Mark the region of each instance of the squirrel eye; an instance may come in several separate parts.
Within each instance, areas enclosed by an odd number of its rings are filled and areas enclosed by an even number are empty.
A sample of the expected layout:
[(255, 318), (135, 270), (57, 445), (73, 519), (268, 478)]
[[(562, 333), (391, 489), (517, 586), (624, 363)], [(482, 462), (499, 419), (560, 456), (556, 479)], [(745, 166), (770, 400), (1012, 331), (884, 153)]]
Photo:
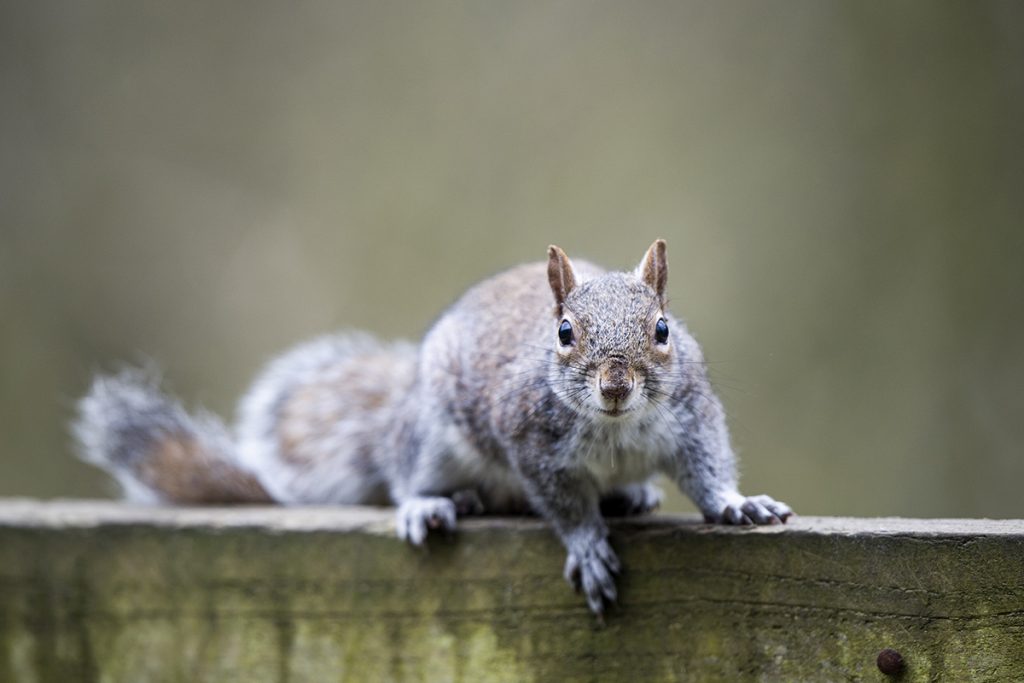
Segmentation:
[(669, 330), (667, 323), (664, 318), (660, 318), (656, 323), (655, 332), (655, 341), (660, 344), (664, 344), (668, 342)]
[(572, 344), (574, 338), (572, 326), (568, 320), (563, 320), (560, 325), (558, 332), (559, 341), (564, 347)]

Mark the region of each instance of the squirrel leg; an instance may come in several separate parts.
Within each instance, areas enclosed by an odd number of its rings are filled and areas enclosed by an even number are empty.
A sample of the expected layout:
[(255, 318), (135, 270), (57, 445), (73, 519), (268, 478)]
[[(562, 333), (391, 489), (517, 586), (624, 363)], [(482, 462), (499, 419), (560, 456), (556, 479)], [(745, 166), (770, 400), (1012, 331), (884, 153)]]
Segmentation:
[[(706, 522), (737, 525), (783, 524), (794, 513), (789, 506), (766, 495), (746, 496), (740, 493), (737, 487), (734, 458), (727, 442), (720, 438), (691, 442), (690, 449), (682, 454), (677, 465), (676, 480), (680, 489), (690, 497), (701, 511)], [(707, 448), (708, 443), (724, 444), (717, 451)]]
[(607, 604), (614, 603), (618, 597), (614, 576), (620, 572), (621, 565), (608, 540), (608, 530), (601, 515), (597, 487), (589, 473), (575, 467), (549, 467), (545, 458), (534, 456), (519, 459), (520, 469), (526, 483), (527, 494), (534, 509), (552, 523), (567, 552), (564, 574), (567, 581), (578, 591), (582, 591), (591, 610), (600, 618)]
[(678, 480), (679, 488), (692, 499), (701, 511), (707, 523), (739, 525), (759, 525), (784, 523), (794, 513), (789, 506), (766, 495), (746, 496), (738, 491), (732, 471), (724, 472), (725, 461), (708, 468), (707, 463), (690, 463)]
[(680, 489), (690, 497), (701, 511), (706, 522), (739, 525), (754, 524), (758, 525), (783, 523), (794, 513), (789, 506), (766, 495), (746, 496), (738, 491), (735, 457), (731, 448), (721, 403), (705, 394), (701, 394), (706, 401), (698, 407), (703, 419), (697, 420), (689, 419), (688, 413), (695, 408), (687, 403), (679, 403), (674, 408), (686, 412), (679, 421), (697, 425), (698, 429), (680, 436), (678, 455), (668, 473), (674, 477)]

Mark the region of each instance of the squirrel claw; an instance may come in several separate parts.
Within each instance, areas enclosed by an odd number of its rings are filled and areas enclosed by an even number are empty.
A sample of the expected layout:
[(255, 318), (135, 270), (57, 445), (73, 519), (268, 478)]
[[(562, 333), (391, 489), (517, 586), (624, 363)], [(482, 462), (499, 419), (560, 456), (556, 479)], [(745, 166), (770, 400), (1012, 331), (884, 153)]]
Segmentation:
[(454, 502), (450, 498), (440, 497), (418, 497), (407, 500), (401, 504), (397, 511), (396, 526), (399, 538), (417, 546), (421, 545), (426, 538), (429, 529), (439, 529), (449, 532), (454, 531), (456, 524), (456, 510)]
[(600, 539), (594, 543), (580, 551), (570, 550), (565, 564), (564, 576), (577, 592), (583, 592), (591, 611), (600, 617), (607, 606), (617, 601), (617, 592), (614, 575), (619, 573), (621, 566), (617, 557), (606, 539)]
[(711, 515), (705, 514), (705, 521), (709, 523), (721, 523), (735, 525), (769, 525), (784, 524), (788, 518), (794, 515), (792, 509), (784, 503), (777, 501), (766, 495), (758, 495), (747, 497), (738, 496), (737, 499), (727, 504), (718, 515)]

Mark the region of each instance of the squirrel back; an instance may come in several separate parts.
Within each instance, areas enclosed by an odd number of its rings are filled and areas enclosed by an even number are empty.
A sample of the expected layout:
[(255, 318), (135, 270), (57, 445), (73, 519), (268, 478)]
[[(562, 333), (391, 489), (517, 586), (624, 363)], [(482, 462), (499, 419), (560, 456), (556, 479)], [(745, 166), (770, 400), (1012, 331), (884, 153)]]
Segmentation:
[(400, 421), (400, 407), (414, 380), (417, 354), (416, 346), (405, 342), (383, 342), (363, 332), (325, 336), (294, 348), (269, 364), (239, 403), (237, 463), (256, 474), (276, 501), (286, 504), (390, 504), (390, 481), (394, 474), (394, 456), (389, 447), (392, 432)]

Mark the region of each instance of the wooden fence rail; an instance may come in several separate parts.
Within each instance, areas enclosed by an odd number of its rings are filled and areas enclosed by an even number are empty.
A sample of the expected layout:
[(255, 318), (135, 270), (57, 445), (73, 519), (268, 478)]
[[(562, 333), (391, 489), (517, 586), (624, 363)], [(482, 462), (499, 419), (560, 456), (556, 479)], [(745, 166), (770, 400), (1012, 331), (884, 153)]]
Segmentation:
[[(0, 682), (37, 683), (180, 681), (184, 682), (489, 681), (1024, 681), (1024, 521), (800, 518), (785, 527), (735, 528), (707, 526), (690, 517), (657, 516), (614, 523), (612, 540), (626, 567), (620, 582), (620, 603), (600, 626), (560, 577), (564, 554), (546, 526), (534, 519), (485, 518), (463, 522), (455, 537), (434, 539), (420, 552), (394, 538), (390, 510), (355, 508), (144, 508), (104, 502), (41, 502), (0, 500)], [(875, 659), (885, 647), (899, 651), (906, 666), (895, 676), (882, 674)]]

